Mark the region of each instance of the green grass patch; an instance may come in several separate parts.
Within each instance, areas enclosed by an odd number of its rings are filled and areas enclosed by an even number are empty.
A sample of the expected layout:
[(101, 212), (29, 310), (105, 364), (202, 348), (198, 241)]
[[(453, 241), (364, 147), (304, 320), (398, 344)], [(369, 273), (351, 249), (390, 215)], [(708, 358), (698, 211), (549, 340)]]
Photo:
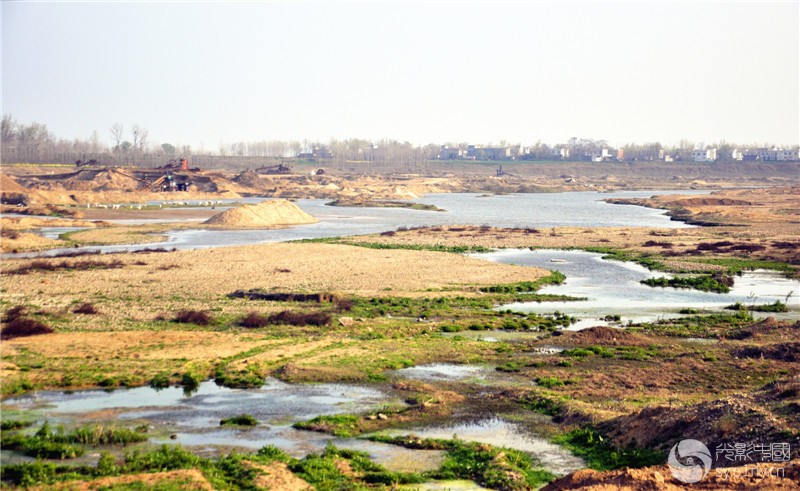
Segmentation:
[(660, 271), (667, 270), (667, 266), (663, 263), (664, 259), (661, 255), (644, 254), (631, 251), (626, 251), (605, 247), (587, 247), (582, 250), (602, 254), (602, 259), (637, 263), (651, 270), (656, 270)]
[(661, 335), (679, 337), (715, 338), (724, 337), (735, 337), (745, 327), (755, 321), (747, 310), (740, 310), (730, 314), (725, 313), (702, 315), (695, 315), (672, 319), (667, 319), (652, 323), (646, 323), (627, 328), (632, 331), (643, 330)]
[(665, 457), (662, 452), (655, 452), (647, 449), (631, 448), (621, 449), (616, 447), (593, 428), (577, 428), (554, 438), (554, 443), (562, 445), (570, 450), (575, 454), (584, 458), (590, 468), (601, 471), (616, 469), (624, 467), (637, 468), (664, 463)]
[(712, 277), (711, 275), (701, 275), (703, 276), (684, 277), (668, 278), (664, 277), (658, 278), (650, 278), (645, 280), (641, 280), (640, 283), (653, 287), (667, 287), (689, 289), (693, 289), (718, 293), (729, 293), (731, 289), (729, 285)]
[(565, 385), (564, 381), (557, 377), (551, 376), (547, 377), (539, 377), (535, 379), (536, 384), (542, 387), (548, 388), (559, 387)]
[(509, 293), (532, 292), (538, 291), (542, 286), (549, 285), (556, 285), (561, 284), (566, 280), (566, 276), (562, 273), (558, 271), (551, 271), (551, 274), (547, 276), (534, 281), (526, 281), (508, 284), (488, 286), (480, 288), (480, 291), (488, 293)]
[(258, 422), (254, 416), (247, 414), (242, 414), (235, 416), (231, 417), (220, 420), (220, 425), (223, 426), (227, 425), (240, 426), (257, 426)]
[(753, 305), (747, 306), (739, 302), (725, 307), (725, 309), (738, 311), (743, 310), (770, 313), (781, 313), (788, 312), (788, 308), (787, 305), (779, 300), (777, 300), (773, 303), (764, 305)]
[(566, 411), (566, 407), (563, 402), (539, 395), (532, 394), (530, 395), (526, 395), (519, 399), (519, 403), (526, 409), (542, 414), (553, 417), (558, 417), (563, 415)]
[(444, 463), (438, 471), (423, 473), (427, 478), (443, 480), (464, 479), (472, 480), (485, 487), (500, 490), (536, 489), (554, 479), (554, 475), (540, 467), (538, 462), (523, 452), (511, 449), (494, 447), (490, 445), (459, 440), (421, 439), (415, 436), (393, 437), (379, 435), (368, 438), (372, 440), (417, 449), (445, 450), (446, 454)]
[(317, 238), (315, 239), (303, 239), (296, 242), (303, 243), (323, 243), (348, 245), (373, 249), (388, 250), (407, 250), (428, 251), (454, 253), (458, 254), (492, 252), (494, 249), (481, 246), (455, 246), (433, 245), (411, 244), (398, 244), (354, 241), (343, 238)]
[(728, 274), (734, 275), (746, 271), (750, 271), (758, 269), (764, 269), (782, 272), (788, 276), (796, 273), (799, 267), (779, 261), (771, 261), (747, 259), (735, 258), (712, 258), (692, 257), (691, 261), (695, 262), (720, 266), (726, 268)]
[(362, 432), (359, 426), (360, 416), (349, 414), (342, 414), (340, 415), (325, 415), (316, 417), (310, 420), (294, 423), (293, 427), (299, 429), (327, 433), (344, 438), (355, 436)]
[(16, 430), (29, 427), (33, 425), (35, 421), (10, 420), (5, 420), (0, 423), (0, 430), (5, 431)]

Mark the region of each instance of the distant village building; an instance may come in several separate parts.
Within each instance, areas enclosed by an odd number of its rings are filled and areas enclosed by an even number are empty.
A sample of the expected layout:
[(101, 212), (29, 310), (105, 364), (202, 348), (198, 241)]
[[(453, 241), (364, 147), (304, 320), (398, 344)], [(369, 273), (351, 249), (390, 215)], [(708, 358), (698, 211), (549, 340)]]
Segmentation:
[(706, 149), (695, 149), (692, 153), (692, 157), (695, 162), (712, 162), (717, 160), (717, 148), (708, 148)]
[(333, 158), (333, 154), (327, 147), (323, 146), (314, 146), (311, 152), (304, 152), (297, 154), (297, 158), (302, 159), (328, 159)]
[(615, 160), (612, 156), (612, 150), (608, 148), (603, 148), (599, 154), (595, 153), (591, 154), (591, 162), (609, 162)]
[(511, 158), (511, 148), (496, 147), (494, 148), (477, 148), (477, 156), (479, 160), (506, 160)]
[(788, 150), (775, 148), (771, 149), (765, 149), (761, 148), (755, 152), (757, 160), (766, 161), (793, 161), (800, 160), (800, 156), (798, 154), (798, 150)]
[(452, 147), (447, 145), (442, 145), (439, 150), (438, 159), (441, 160), (457, 160), (463, 156), (463, 152), (460, 148), (456, 147)]

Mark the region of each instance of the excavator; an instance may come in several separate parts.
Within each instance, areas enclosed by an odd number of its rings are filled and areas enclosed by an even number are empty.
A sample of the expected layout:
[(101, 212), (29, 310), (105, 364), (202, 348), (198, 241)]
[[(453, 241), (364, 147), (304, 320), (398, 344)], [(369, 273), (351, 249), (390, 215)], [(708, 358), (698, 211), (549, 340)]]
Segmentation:
[(163, 170), (169, 170), (171, 169), (185, 171), (190, 171), (188, 163), (188, 159), (184, 158), (178, 159), (170, 159), (167, 164), (156, 169)]
[(255, 169), (255, 172), (262, 174), (287, 174), (291, 173), (294, 164), (290, 161), (283, 161), (282, 163), (274, 166), (265, 166)]

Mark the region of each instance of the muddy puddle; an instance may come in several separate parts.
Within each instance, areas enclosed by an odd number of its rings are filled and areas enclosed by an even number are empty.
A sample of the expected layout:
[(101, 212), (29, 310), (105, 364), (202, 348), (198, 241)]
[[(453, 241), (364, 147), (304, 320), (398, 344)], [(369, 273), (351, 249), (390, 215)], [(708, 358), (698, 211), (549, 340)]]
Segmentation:
[[(293, 385), (269, 378), (263, 388), (243, 390), (220, 387), (209, 381), (201, 383), (196, 392), (187, 395), (181, 388), (172, 387), (157, 391), (149, 387), (109, 391), (97, 390), (66, 392), (42, 391), (2, 401), (2, 413), (68, 427), (93, 424), (109, 426), (148, 427), (149, 444), (182, 444), (200, 455), (213, 456), (235, 449), (254, 451), (266, 445), (275, 445), (294, 457), (301, 458), (311, 453), (319, 453), (329, 444), (368, 453), (373, 460), (393, 471), (418, 472), (439, 469), (445, 456), (442, 451), (414, 450), (357, 438), (340, 438), (325, 434), (294, 429), (291, 424), (318, 416), (378, 410), (387, 405), (402, 404), (388, 394), (375, 388), (341, 384)], [(583, 462), (564, 449), (530, 433), (516, 424), (494, 418), (475, 422), (398, 431), (393, 434), (413, 434), (434, 438), (459, 438), (522, 450), (536, 456), (548, 470), (560, 475), (584, 466)], [(493, 377), (495, 372), (488, 367), (436, 364), (397, 371), (407, 378), (418, 377), (423, 380), (465, 380), (484, 375)], [(260, 424), (254, 427), (219, 426), (221, 419), (245, 413), (254, 416)], [(4, 451), (3, 460), (9, 462), (31, 459)], [(81, 463), (91, 463), (98, 455), (84, 456)]]
[(543, 467), (558, 475), (565, 475), (569, 473), (586, 467), (585, 462), (564, 448), (552, 443), (548, 439), (532, 434), (520, 425), (497, 417), (480, 420), (433, 427), (423, 427), (400, 430), (387, 430), (386, 434), (394, 436), (402, 436), (411, 434), (424, 438), (450, 439), (455, 438), (519, 450), (527, 453), (538, 459)]
[(484, 366), (468, 365), (461, 365), (442, 363), (434, 363), (432, 364), (422, 365), (391, 371), (393, 376), (401, 378), (428, 381), (482, 381), (492, 374), (492, 369)]
[(735, 283), (729, 294), (722, 294), (686, 289), (654, 288), (641, 284), (641, 280), (665, 275), (632, 263), (606, 260), (599, 254), (580, 251), (510, 249), (489, 253), (475, 254), (471, 256), (498, 262), (558, 270), (566, 275), (567, 279), (562, 285), (546, 286), (539, 293), (568, 295), (588, 298), (584, 302), (520, 302), (503, 305), (498, 308), (530, 313), (547, 314), (557, 310), (578, 317), (579, 321), (568, 328), (575, 330), (593, 326), (613, 324), (603, 318), (617, 315), (622, 318), (615, 325), (623, 325), (629, 322), (648, 322), (681, 316), (680, 309), (691, 308), (701, 311), (718, 312), (726, 306), (739, 302), (748, 305), (769, 304), (779, 300), (788, 304), (791, 311), (785, 314), (765, 314), (753, 313), (755, 317), (773, 316), (777, 318), (800, 319), (800, 281), (785, 278), (779, 273), (762, 270), (751, 271), (735, 277)]
[[(177, 443), (194, 447), (200, 452), (213, 453), (219, 447), (238, 447), (254, 450), (271, 443), (298, 457), (322, 450), (332, 438), (322, 434), (298, 430), (291, 427), (293, 423), (319, 416), (373, 410), (393, 401), (389, 395), (374, 388), (337, 384), (293, 385), (269, 378), (266, 384), (258, 389), (232, 389), (220, 387), (209, 381), (201, 383), (196, 392), (187, 395), (181, 388), (172, 387), (157, 391), (149, 387), (109, 391), (95, 390), (68, 392), (42, 391), (21, 397), (4, 400), (2, 405), (3, 411), (23, 411), (41, 421), (48, 420), (55, 424), (75, 425), (96, 424), (108, 425), (119, 424), (131, 427), (148, 425), (152, 443)], [(252, 428), (220, 426), (220, 419), (248, 413), (259, 421), (259, 425)]]

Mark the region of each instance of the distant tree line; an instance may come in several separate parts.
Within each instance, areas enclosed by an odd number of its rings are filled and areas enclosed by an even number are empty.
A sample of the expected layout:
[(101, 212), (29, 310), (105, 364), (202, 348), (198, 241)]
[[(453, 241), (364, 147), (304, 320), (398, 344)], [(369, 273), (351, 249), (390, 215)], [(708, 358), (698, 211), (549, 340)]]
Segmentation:
[(705, 145), (685, 140), (674, 146), (665, 146), (658, 142), (639, 144), (631, 143), (612, 149), (607, 141), (584, 138), (571, 138), (566, 143), (550, 144), (539, 141), (531, 145), (513, 144), (506, 141), (477, 145), (464, 142), (450, 142), (422, 145), (415, 145), (407, 141), (385, 139), (376, 141), (361, 139), (330, 140), (326, 142), (307, 140), (267, 140), (221, 144), (217, 152), (196, 152), (188, 145), (179, 146), (168, 143), (155, 143), (150, 140), (148, 129), (135, 123), (127, 128), (119, 122), (110, 125), (105, 142), (96, 130), (89, 138), (68, 140), (54, 136), (44, 124), (34, 122), (29, 124), (19, 123), (10, 115), (3, 115), (2, 120), (2, 162), (49, 163), (66, 164), (91, 161), (106, 165), (153, 167), (163, 165), (171, 158), (186, 157), (201, 165), (238, 162), (240, 167), (249, 168), (263, 160), (294, 159), (321, 161), (337, 166), (368, 164), (387, 166), (401, 165), (412, 168), (432, 160), (480, 160), (491, 154), (493, 160), (542, 161), (564, 160), (577, 161), (597, 158), (615, 160), (619, 157), (625, 161), (648, 161), (661, 160), (668, 156), (672, 159), (690, 161), (696, 148), (715, 147), (718, 161), (731, 161), (737, 148), (773, 148), (771, 144), (737, 145), (726, 142)]

